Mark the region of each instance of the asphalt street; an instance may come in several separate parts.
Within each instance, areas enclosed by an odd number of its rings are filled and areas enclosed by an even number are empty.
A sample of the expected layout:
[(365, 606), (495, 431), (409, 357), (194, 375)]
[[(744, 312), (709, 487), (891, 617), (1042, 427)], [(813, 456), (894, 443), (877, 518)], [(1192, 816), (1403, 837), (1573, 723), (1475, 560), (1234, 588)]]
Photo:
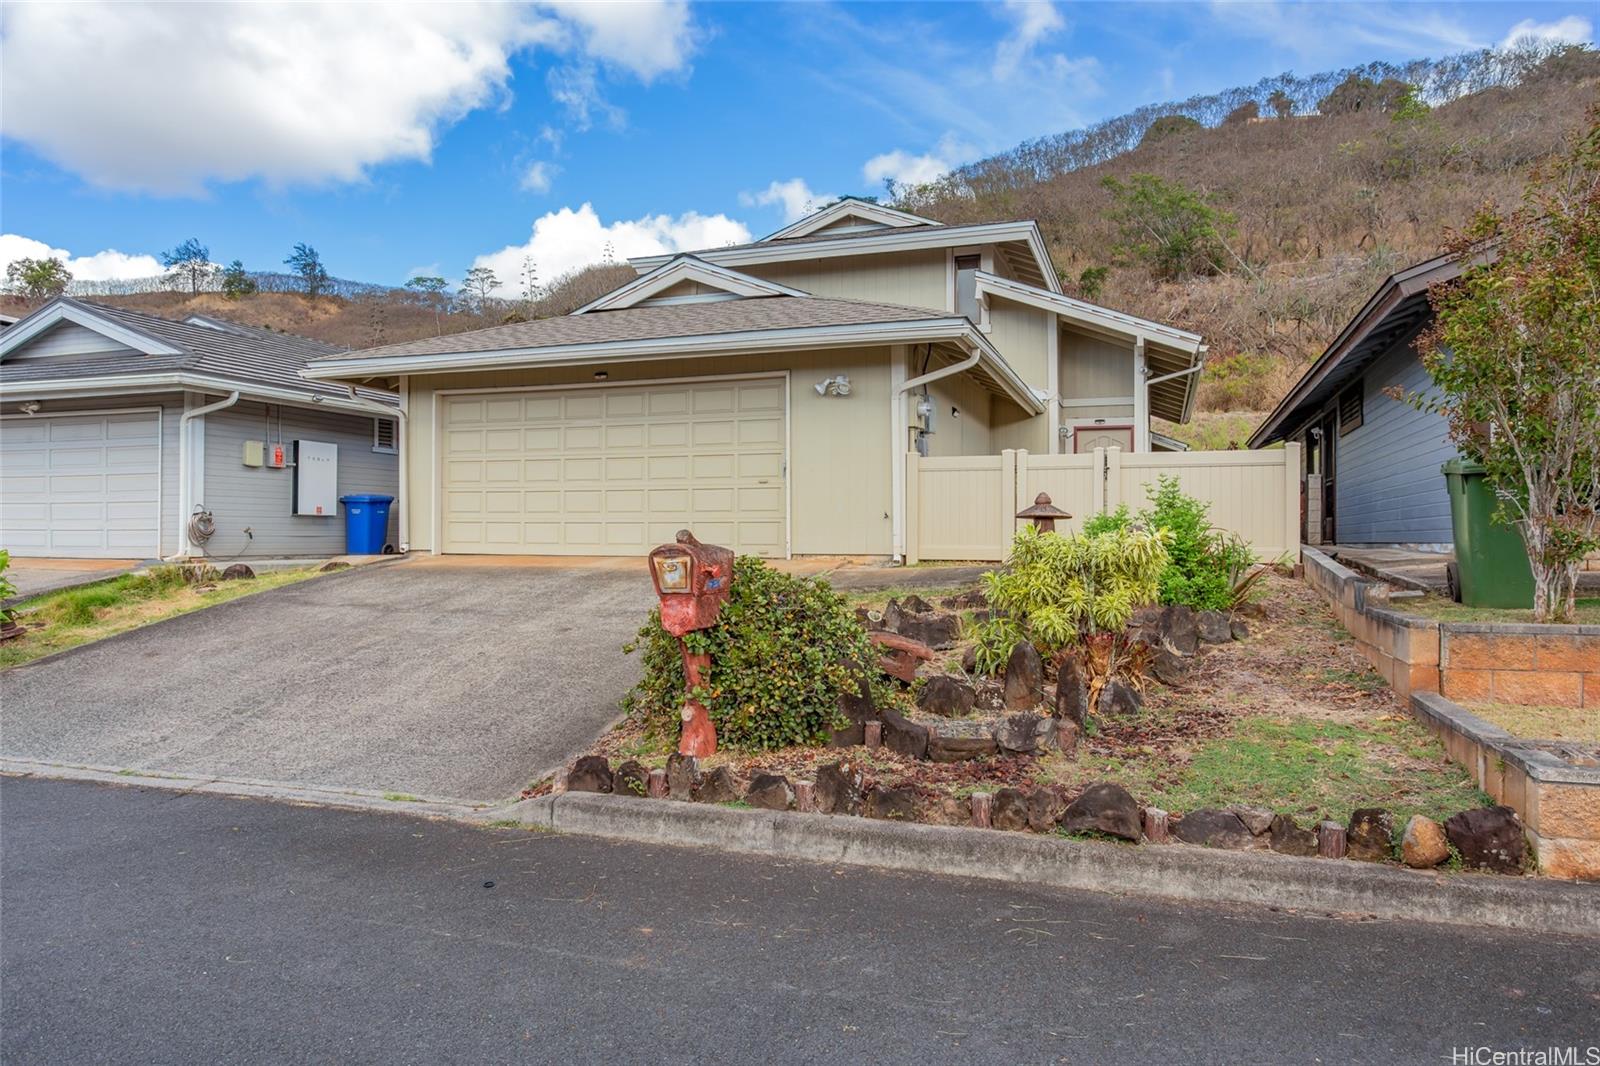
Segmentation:
[(798, 863), (350, 811), (39, 779), (0, 780), (0, 1058), (6, 1063), (549, 1062), (992, 1063), (1449, 1063), (1452, 1048), (1510, 1049), (1600, 1045), (1600, 941), (1190, 905)]

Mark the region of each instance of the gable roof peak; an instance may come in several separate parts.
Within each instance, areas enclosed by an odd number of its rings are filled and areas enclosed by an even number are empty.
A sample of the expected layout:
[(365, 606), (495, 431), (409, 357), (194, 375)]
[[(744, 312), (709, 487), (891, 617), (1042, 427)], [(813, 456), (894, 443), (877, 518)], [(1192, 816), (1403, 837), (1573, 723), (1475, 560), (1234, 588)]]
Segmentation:
[[(655, 268), (572, 312), (576, 315), (630, 308), (647, 304), (700, 302), (761, 297), (812, 298), (809, 293), (708, 262), (692, 254), (680, 253)], [(672, 296), (669, 291), (683, 285), (692, 285), (703, 291)]]
[(855, 196), (845, 196), (818, 210), (763, 238), (760, 243), (805, 237), (827, 228), (843, 228), (839, 224), (853, 218), (861, 220), (861, 230), (904, 228), (918, 226), (943, 226), (941, 222)]

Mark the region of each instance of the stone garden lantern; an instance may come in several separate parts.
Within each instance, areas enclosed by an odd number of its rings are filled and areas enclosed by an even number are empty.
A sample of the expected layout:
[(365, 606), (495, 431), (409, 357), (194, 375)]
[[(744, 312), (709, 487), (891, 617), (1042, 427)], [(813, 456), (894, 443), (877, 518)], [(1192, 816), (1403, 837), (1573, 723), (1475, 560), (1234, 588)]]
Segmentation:
[(1046, 493), (1040, 492), (1032, 505), (1018, 512), (1015, 517), (1019, 519), (1029, 519), (1039, 532), (1054, 532), (1057, 519), (1071, 519), (1070, 514), (1054, 506), (1050, 496)]

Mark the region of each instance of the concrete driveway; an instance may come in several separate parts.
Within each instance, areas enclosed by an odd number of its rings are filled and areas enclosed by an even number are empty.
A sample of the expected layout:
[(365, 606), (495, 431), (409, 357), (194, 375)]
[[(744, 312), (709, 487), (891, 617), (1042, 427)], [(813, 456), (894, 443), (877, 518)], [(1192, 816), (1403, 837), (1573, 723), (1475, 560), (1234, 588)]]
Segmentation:
[(433, 798), (492, 801), (513, 794), (533, 778), (578, 754), (619, 714), (618, 702), (638, 677), (639, 663), (619, 648), (638, 628), (654, 597), (642, 565), (623, 568), (440, 566), (416, 560), (335, 574), (186, 615), (0, 674), (0, 754), (15, 758), (331, 787), (403, 792)]

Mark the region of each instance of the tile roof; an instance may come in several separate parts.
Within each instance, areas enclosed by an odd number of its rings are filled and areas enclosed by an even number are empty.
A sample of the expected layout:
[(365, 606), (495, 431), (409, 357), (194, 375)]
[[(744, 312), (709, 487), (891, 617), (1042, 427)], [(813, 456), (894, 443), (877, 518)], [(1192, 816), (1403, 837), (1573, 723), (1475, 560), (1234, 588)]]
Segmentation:
[(747, 332), (920, 321), (951, 317), (927, 309), (832, 298), (775, 296), (635, 307), (548, 318), (320, 357), (343, 359), (385, 358), (472, 353), (651, 340)]

